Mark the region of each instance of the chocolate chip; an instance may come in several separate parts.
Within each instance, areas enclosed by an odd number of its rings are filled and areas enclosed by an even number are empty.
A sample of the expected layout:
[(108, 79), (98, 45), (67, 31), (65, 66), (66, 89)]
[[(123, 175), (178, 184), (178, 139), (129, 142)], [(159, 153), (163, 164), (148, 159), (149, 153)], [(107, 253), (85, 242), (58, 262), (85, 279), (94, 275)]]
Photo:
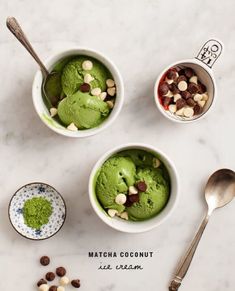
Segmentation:
[(133, 195), (129, 195), (129, 199), (128, 199), (131, 203), (135, 203), (139, 202), (139, 194), (131, 194)]
[(51, 287), (50, 285), (49, 291), (57, 291), (57, 286), (53, 285)]
[(66, 273), (66, 269), (63, 267), (59, 267), (56, 269), (56, 273), (59, 277), (63, 277)]
[(196, 115), (201, 114), (203, 110), (202, 107), (201, 107), (197, 104), (196, 104), (193, 109), (194, 111), (194, 115)]
[[(133, 204), (134, 203), (130, 201), (130, 197), (133, 195), (136, 195), (134, 194), (130, 195), (129, 196), (128, 194), (127, 199), (124, 205), (126, 206), (124, 207), (131, 207)], [(138, 194), (137, 193), (137, 195), (138, 195)]]
[(184, 75), (180, 75), (177, 79), (177, 83), (181, 82), (182, 81), (187, 81), (187, 79)]
[(185, 100), (182, 98), (178, 99), (176, 102), (176, 106), (177, 110), (179, 110), (185, 106), (186, 104)]
[(40, 279), (37, 283), (37, 285), (38, 287), (42, 285), (43, 284), (47, 284), (47, 281), (44, 279)]
[(104, 100), (105, 102), (108, 101), (114, 100), (114, 96), (110, 96), (108, 93)]
[(201, 94), (205, 93), (207, 90), (206, 86), (204, 84), (200, 83), (198, 85), (198, 93)]
[(50, 261), (50, 258), (47, 256), (42, 256), (40, 259), (40, 261), (41, 265), (45, 266), (49, 265)]
[(187, 78), (191, 78), (194, 74), (194, 73), (193, 69), (189, 68), (185, 68), (184, 71), (184, 73)]
[(175, 80), (177, 77), (176, 71), (174, 69), (170, 69), (170, 71), (169, 69), (166, 75), (167, 78), (171, 80)]
[(53, 272), (49, 272), (47, 273), (46, 273), (45, 277), (47, 280), (48, 281), (53, 281), (55, 278), (55, 274)]
[(163, 106), (167, 106), (171, 103), (172, 99), (173, 98), (167, 97), (163, 97), (162, 101), (163, 105)]
[(189, 107), (193, 107), (197, 104), (196, 103), (193, 99), (194, 98), (188, 98), (186, 101), (187, 105), (191, 106)]
[(72, 279), (71, 284), (73, 287), (78, 288), (80, 287), (80, 280), (78, 279), (74, 280), (73, 281)]
[(166, 82), (164, 82), (160, 84), (159, 89), (159, 93), (162, 95), (166, 95), (169, 90), (168, 85)]
[(140, 181), (136, 183), (136, 186), (139, 191), (144, 192), (147, 190), (147, 185), (144, 181)]
[(198, 91), (198, 85), (194, 83), (190, 83), (188, 86), (188, 89), (189, 93), (194, 94), (196, 94)]
[(169, 89), (174, 95), (179, 93), (180, 91), (177, 86), (176, 84), (172, 83), (173, 84), (169, 84)]
[(186, 99), (191, 98), (191, 94), (187, 91), (182, 91), (181, 94), (182, 98)]
[(184, 75), (184, 69), (180, 69), (178, 72), (179, 76)]
[(87, 83), (83, 83), (80, 87), (81, 92), (89, 92), (90, 90), (90, 85)]

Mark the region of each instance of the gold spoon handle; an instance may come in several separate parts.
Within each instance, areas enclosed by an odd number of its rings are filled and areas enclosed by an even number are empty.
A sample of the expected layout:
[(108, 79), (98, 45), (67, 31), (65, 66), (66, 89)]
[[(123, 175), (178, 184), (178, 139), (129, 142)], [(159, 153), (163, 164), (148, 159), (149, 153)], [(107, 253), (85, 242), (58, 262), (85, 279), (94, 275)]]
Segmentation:
[(6, 21), (6, 24), (8, 28), (12, 33), (21, 43), (27, 50), (35, 60), (37, 62), (41, 69), (44, 76), (45, 77), (47, 77), (49, 73), (48, 71), (36, 53), (33, 48), (16, 19), (13, 17), (8, 17)]
[(207, 224), (209, 220), (210, 215), (208, 213), (203, 220), (198, 231), (197, 232), (194, 238), (185, 254), (182, 258), (180, 262), (174, 278), (171, 283), (169, 287), (169, 291), (177, 291), (180, 286), (182, 281), (186, 274), (190, 265), (194, 255), (197, 247), (204, 231)]

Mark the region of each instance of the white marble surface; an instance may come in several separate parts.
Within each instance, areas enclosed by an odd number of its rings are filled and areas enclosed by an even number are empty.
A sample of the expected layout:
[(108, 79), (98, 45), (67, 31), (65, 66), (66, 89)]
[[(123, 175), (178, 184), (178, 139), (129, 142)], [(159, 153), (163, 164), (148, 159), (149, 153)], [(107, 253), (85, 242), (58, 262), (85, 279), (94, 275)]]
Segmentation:
[[(235, 168), (234, 110), (235, 106), (235, 60), (235, 25), (234, 14), (235, 4), (233, 0), (222, 1), (218, 0), (140, 1), (135, 0), (68, 1), (56, 0), (46, 1), (18, 0), (2, 1), (0, 13), (1, 32), (0, 37), (1, 73), (0, 155), (1, 167), (0, 183), (1, 187), (0, 210), (0, 290), (34, 290), (34, 283), (46, 271), (36, 262), (42, 254), (49, 254), (53, 259), (53, 267), (59, 264), (67, 267), (71, 275), (81, 278), (83, 291), (156, 290), (166, 290), (177, 262), (191, 239), (206, 209), (203, 199), (203, 188), (208, 176), (215, 170), (222, 167)], [(41, 123), (34, 110), (31, 97), (31, 87), (33, 76), (37, 68), (34, 62), (5, 27), (5, 18), (10, 15), (16, 16), (40, 55), (45, 58), (62, 49), (81, 45), (97, 49), (110, 57), (119, 67), (124, 79), (126, 93), (124, 107), (117, 121), (108, 129), (97, 136), (78, 140), (63, 137), (54, 133)], [(88, 176), (95, 161), (107, 150), (118, 144), (134, 141), (149, 143), (164, 151), (175, 163), (181, 179), (181, 197), (177, 208), (167, 222), (149, 233), (137, 235), (124, 234), (114, 231), (102, 223), (96, 216), (90, 206), (87, 193)], [(152, 98), (154, 81), (162, 69), (171, 62), (195, 55), (203, 42), (214, 35), (225, 43), (225, 52), (213, 68), (218, 86), (218, 100), (214, 110), (204, 119), (191, 125), (179, 125), (166, 120), (156, 109)], [(235, 204), (233, 203), (215, 213), (209, 224), (181, 290), (202, 291), (233, 291), (235, 283), (234, 271), (235, 245), (234, 218)], [(20, 237), (10, 226), (7, 214), (7, 208), (10, 197), (19, 186), (34, 180), (50, 183), (63, 194), (68, 206), (68, 218), (61, 232), (50, 240), (39, 242), (29, 241)], [(86, 253), (93, 250), (103, 251), (138, 250), (154, 251), (154, 258), (142, 260), (144, 271), (97, 271), (100, 261), (115, 263), (115, 260), (89, 259)], [(138, 264), (139, 260), (125, 259), (117, 262)]]

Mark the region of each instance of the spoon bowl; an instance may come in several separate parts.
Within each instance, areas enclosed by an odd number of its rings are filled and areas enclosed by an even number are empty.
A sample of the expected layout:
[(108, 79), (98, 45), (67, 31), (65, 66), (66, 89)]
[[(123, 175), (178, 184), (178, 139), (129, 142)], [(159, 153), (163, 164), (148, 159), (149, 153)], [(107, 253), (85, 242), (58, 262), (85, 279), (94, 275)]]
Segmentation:
[(210, 214), (214, 209), (222, 207), (229, 203), (234, 197), (235, 195), (235, 174), (232, 170), (226, 169), (220, 169), (212, 174), (209, 179), (206, 185), (205, 190), (205, 198), (208, 205), (209, 210)]

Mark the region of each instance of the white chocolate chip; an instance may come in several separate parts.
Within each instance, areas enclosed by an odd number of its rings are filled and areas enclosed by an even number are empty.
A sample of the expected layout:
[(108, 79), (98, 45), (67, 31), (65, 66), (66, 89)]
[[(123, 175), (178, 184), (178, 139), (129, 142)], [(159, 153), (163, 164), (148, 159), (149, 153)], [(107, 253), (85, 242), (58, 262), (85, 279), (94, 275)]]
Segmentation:
[(106, 82), (107, 87), (109, 88), (114, 87), (115, 83), (114, 80), (110, 79), (107, 79)]
[(175, 113), (176, 111), (176, 105), (174, 104), (170, 104), (169, 106), (169, 110), (171, 113)]
[(158, 168), (161, 164), (160, 160), (156, 158), (153, 158), (153, 166), (154, 168)]
[(95, 88), (91, 90), (91, 94), (94, 96), (99, 96), (101, 93), (101, 89), (99, 88)]
[(192, 76), (189, 80), (189, 82), (193, 83), (198, 84), (198, 80), (197, 76)]
[(122, 194), (119, 194), (116, 196), (115, 201), (118, 205), (122, 205), (126, 203), (127, 197), (126, 199), (126, 195), (121, 193)]
[(41, 291), (48, 291), (49, 290), (49, 286), (47, 284), (44, 284), (40, 285), (38, 289)]
[(113, 217), (118, 214), (118, 211), (114, 209), (108, 209), (108, 215), (111, 217)]
[(201, 98), (204, 97), (200, 94), (195, 94), (193, 98), (194, 100), (195, 101), (197, 102), (203, 99)]
[(164, 97), (171, 97), (169, 98), (173, 97), (173, 93), (169, 90), (168, 90), (167, 94), (164, 95)]
[(52, 117), (56, 116), (58, 111), (57, 112), (57, 108), (52, 107), (51, 109), (50, 107), (50, 116)]
[(192, 117), (194, 115), (194, 111), (193, 108), (189, 107), (188, 107), (184, 108), (184, 109), (183, 113), (185, 117)]
[(64, 277), (61, 277), (59, 282), (60, 284), (60, 285), (64, 286), (69, 284), (70, 281), (68, 277), (66, 276), (62, 276)]
[(182, 98), (181, 95), (177, 93), (177, 94), (174, 95), (174, 102), (178, 101), (177, 100)]
[(172, 84), (174, 81), (175, 80), (171, 79), (166, 78), (165, 80), (168, 84)]
[(83, 70), (91, 70), (93, 67), (93, 63), (89, 60), (87, 60), (83, 62), (82, 65)]
[(67, 129), (71, 131), (77, 131), (78, 129), (74, 123), (71, 123), (68, 127), (67, 125)]
[(138, 194), (138, 191), (136, 187), (134, 186), (130, 186), (129, 189), (129, 195), (136, 194)]
[(128, 220), (128, 213), (126, 212), (124, 212), (120, 214), (120, 217), (123, 219)]
[(202, 94), (202, 100), (206, 101), (210, 98), (209, 97), (207, 93), (203, 93), (205, 94)]
[(57, 291), (65, 291), (65, 288), (63, 286), (59, 286), (57, 289)]
[(89, 85), (90, 82), (94, 80), (94, 78), (89, 74), (85, 74), (84, 79), (84, 83), (88, 83)]
[(184, 112), (184, 108), (182, 108), (174, 113), (178, 116), (183, 116)]
[(107, 94), (106, 92), (102, 92), (99, 96), (102, 101), (106, 98)]
[(200, 100), (199, 102), (198, 100), (198, 105), (203, 108), (205, 105), (206, 101), (202, 100)]
[(111, 109), (115, 106), (114, 105), (113, 101), (110, 100), (106, 102), (110, 109)]
[(178, 84), (178, 88), (180, 91), (184, 91), (188, 89), (187, 88), (188, 86), (186, 81), (180, 81)]
[(116, 88), (114, 87), (110, 88), (108, 88), (107, 91), (110, 96), (114, 96), (116, 92)]

